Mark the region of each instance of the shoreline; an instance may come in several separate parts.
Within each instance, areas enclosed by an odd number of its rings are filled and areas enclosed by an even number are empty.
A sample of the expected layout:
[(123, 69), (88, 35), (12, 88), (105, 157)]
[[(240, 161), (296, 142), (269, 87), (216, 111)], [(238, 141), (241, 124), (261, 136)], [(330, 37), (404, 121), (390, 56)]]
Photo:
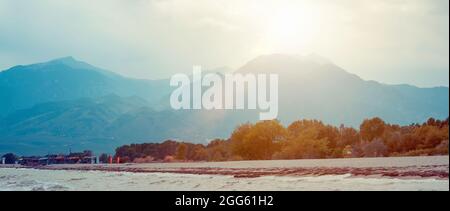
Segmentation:
[(14, 165), (4, 166), (0, 165), (0, 168), (23, 168), (45, 170), (89, 171), (118, 172), (145, 173), (168, 173), (181, 174), (204, 175), (218, 175), (231, 176), (235, 178), (255, 178), (267, 176), (288, 176), (299, 177), (314, 176), (337, 175), (350, 175), (353, 177), (358, 177), (371, 178), (375, 177), (409, 179), (430, 179), (449, 180), (449, 156), (431, 156), (427, 157), (402, 157), (380, 158), (361, 158), (339, 159), (305, 160), (291, 160), (249, 161), (221, 162), (150, 163), (144, 164), (86, 164), (37, 166), (31, 167)]

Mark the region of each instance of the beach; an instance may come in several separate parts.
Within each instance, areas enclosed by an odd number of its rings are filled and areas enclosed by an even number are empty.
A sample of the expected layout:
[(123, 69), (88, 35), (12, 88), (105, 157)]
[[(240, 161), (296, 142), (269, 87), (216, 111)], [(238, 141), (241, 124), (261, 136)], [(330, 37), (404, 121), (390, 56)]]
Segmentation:
[(353, 190), (357, 191), (374, 190), (402, 191), (407, 190), (416, 190), (449, 191), (448, 177), (449, 165), (449, 156), (435, 156), (433, 157), (376, 158), (306, 160), (221, 162), (207, 163), (159, 163), (137, 164), (95, 165), (55, 165), (30, 168), (26, 168), (15, 166), (6, 166), (0, 167), (0, 190), (34, 190), (41, 191), (90, 190), (184, 191), (196, 190), (201, 191), (213, 191), (217, 190), (234, 191), (252, 190), (257, 191), (289, 191), (322, 190), (330, 191), (341, 190)]

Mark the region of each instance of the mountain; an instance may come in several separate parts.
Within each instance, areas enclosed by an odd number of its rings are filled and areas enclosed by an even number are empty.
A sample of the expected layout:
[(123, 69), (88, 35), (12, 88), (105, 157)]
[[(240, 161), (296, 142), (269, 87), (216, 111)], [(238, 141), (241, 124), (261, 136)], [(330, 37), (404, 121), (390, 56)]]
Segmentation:
[[(99, 152), (111, 152), (118, 146), (131, 143), (158, 142), (168, 139), (175, 139), (201, 143), (214, 138), (227, 138), (237, 125), (258, 120), (259, 111), (255, 110), (232, 111), (228, 110), (205, 111), (199, 110), (175, 111), (167, 108), (171, 91), (168, 80), (155, 81), (130, 79), (76, 60), (69, 57), (40, 64), (14, 67), (0, 73), (0, 112), (0, 154), (7, 152), (15, 152), (21, 154), (39, 154), (89, 149)], [(357, 127), (366, 118), (378, 116), (390, 123), (403, 124), (422, 122), (431, 117), (443, 119), (449, 116), (449, 91), (448, 87), (420, 88), (408, 85), (389, 85), (371, 81), (366, 81), (319, 56), (266, 55), (256, 58), (237, 70), (238, 73), (279, 73), (279, 118), (285, 125), (299, 119), (318, 119), (334, 125), (344, 124)]]
[(151, 104), (160, 101), (160, 98), (170, 93), (169, 87), (163, 86), (169, 82), (165, 80), (159, 80), (155, 81), (145, 80), (130, 79), (74, 59), (71, 57), (67, 57), (43, 63), (23, 66), (16, 66), (4, 71), (0, 72), (0, 98), (2, 102), (0, 105), (0, 116), (5, 116), (9, 113), (19, 109), (27, 108), (40, 103), (68, 100), (74, 100), (80, 98), (92, 98), (101, 97), (110, 94), (114, 94), (125, 97), (132, 96), (137, 96), (146, 100)]
[(245, 65), (236, 72), (244, 73), (279, 73), (279, 119), (286, 123), (299, 119), (310, 118), (319, 119), (332, 124), (337, 125), (342, 123), (347, 125), (358, 126), (366, 118), (378, 116), (391, 123), (404, 124), (423, 122), (432, 117), (443, 119), (449, 116), (449, 87), (421, 88), (408, 85), (387, 85), (372, 81), (366, 81), (355, 75), (348, 72), (327, 60), (315, 55), (307, 56), (268, 55), (256, 58)]
[(53, 102), (39, 104), (27, 109), (17, 110), (0, 120), (0, 154), (10, 151), (26, 155), (64, 152), (70, 149), (75, 150), (89, 149), (98, 152), (112, 152), (118, 146), (131, 143), (158, 142), (165, 139), (194, 140), (206, 143), (205, 137), (212, 138), (221, 133), (213, 133), (212, 127), (207, 127), (212, 123), (204, 116), (202, 112), (180, 111), (165, 110), (157, 111), (150, 107), (146, 101), (137, 97), (120, 97), (116, 95), (109, 95), (101, 98), (84, 98), (76, 100)]
[(39, 104), (28, 109), (20, 110), (10, 113), (0, 124), (0, 149), (19, 148), (21, 153), (44, 153), (58, 151), (65, 151), (72, 147), (81, 146), (85, 145), (87, 149), (93, 148), (97, 149), (100, 147), (92, 147), (96, 144), (103, 144), (102, 148), (104, 149), (114, 143), (113, 139), (108, 142), (100, 140), (110, 139), (104, 133), (105, 126), (110, 124), (114, 121), (121, 115), (127, 112), (146, 106), (146, 102), (137, 98), (121, 98), (115, 95), (111, 95), (94, 100), (86, 98), (72, 101), (68, 101), (54, 102)]

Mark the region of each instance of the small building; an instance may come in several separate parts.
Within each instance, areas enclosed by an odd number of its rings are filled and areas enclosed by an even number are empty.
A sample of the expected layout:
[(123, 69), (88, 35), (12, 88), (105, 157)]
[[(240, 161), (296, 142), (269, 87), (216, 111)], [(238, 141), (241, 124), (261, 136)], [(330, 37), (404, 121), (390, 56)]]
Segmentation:
[(31, 157), (24, 157), (20, 158), (18, 162), (20, 165), (33, 166), (47, 165), (68, 164), (97, 164), (98, 162), (98, 157), (85, 153), (72, 153), (69, 155), (49, 155), (42, 157), (35, 156)]
[(34, 157), (23, 157), (19, 159), (19, 164), (21, 165), (30, 166), (34, 166), (47, 165), (47, 163), (48, 159), (46, 158), (37, 157), (33, 156)]

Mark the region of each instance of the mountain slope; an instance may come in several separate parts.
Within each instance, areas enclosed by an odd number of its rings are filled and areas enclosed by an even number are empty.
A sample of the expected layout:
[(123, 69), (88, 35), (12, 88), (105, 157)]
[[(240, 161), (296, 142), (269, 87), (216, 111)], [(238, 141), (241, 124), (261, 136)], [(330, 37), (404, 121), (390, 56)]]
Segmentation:
[(141, 99), (135, 97), (123, 98), (113, 95), (109, 95), (98, 99), (90, 99), (86, 98), (72, 101), (66, 101), (46, 103), (40, 104), (28, 109), (20, 110), (11, 113), (0, 122), (0, 151), (17, 148), (18, 152), (25, 154), (36, 152), (42, 153), (53, 152), (63, 152), (72, 148), (80, 150), (93, 148), (97, 150), (106, 150), (111, 151), (116, 144), (114, 138), (105, 133), (105, 127), (115, 121), (122, 115), (133, 110), (139, 109), (147, 106), (147, 102)]
[(164, 89), (169, 82), (162, 80), (156, 81), (129, 79), (108, 71), (100, 69), (83, 62), (77, 61), (71, 57), (67, 57), (44, 63), (14, 67), (0, 73), (0, 98), (2, 102), (0, 105), (0, 116), (4, 116), (9, 113), (18, 109), (28, 108), (39, 103), (67, 100), (72, 100), (85, 97), (101, 97), (110, 94), (114, 94), (125, 97), (130, 96), (138, 96), (152, 103), (159, 102), (159, 98), (170, 93), (170, 89)]
[(279, 119), (286, 122), (304, 118), (316, 118), (334, 124), (344, 123), (348, 125), (357, 126), (363, 119), (376, 116), (380, 117), (391, 123), (406, 124), (425, 121), (428, 117), (445, 118), (449, 116), (449, 89), (445, 87), (429, 88), (421, 88), (405, 85), (387, 85), (372, 81), (365, 81), (355, 75), (349, 73), (334, 64), (323, 59), (319, 60), (315, 57), (301, 57), (282, 55), (271, 55), (260, 57), (250, 62), (237, 71), (241, 73), (279, 73), (279, 104), (280, 108)]
[[(78, 150), (90, 149), (99, 152), (110, 152), (122, 144), (162, 141), (166, 139), (177, 139), (200, 143), (215, 138), (227, 138), (236, 126), (243, 123), (257, 121), (259, 110), (228, 111), (220, 110), (212, 111), (198, 110), (176, 111), (169, 109), (159, 109), (168, 107), (171, 88), (167, 80), (153, 81), (129, 79), (76, 60), (72, 58), (64, 58), (45, 63), (26, 66), (18, 66), (0, 73), (0, 109), (3, 113), (0, 117), (0, 153), (11, 152), (22, 154), (43, 154), (49, 152), (63, 152), (69, 149)], [(299, 119), (318, 119), (335, 125), (344, 124), (357, 127), (366, 118), (378, 116), (390, 123), (407, 124), (426, 121), (430, 116), (441, 120), (449, 116), (449, 89), (445, 87), (429, 88), (420, 88), (408, 85), (389, 85), (363, 80), (357, 76), (349, 73), (325, 59), (315, 56), (304, 57), (283, 55), (269, 55), (259, 57), (251, 61), (238, 70), (239, 73), (279, 73), (279, 119), (286, 124)]]
[(203, 112), (179, 111), (168, 110), (164, 111), (156, 111), (148, 106), (147, 102), (137, 97), (131, 97), (125, 98), (113, 95), (94, 99), (86, 98), (70, 101), (63, 101), (39, 104), (30, 108), (13, 112), (6, 117), (0, 120), (0, 154), (12, 151), (26, 155), (64, 152), (70, 149), (77, 150), (91, 149), (97, 152), (112, 152), (118, 146), (131, 143), (156, 142), (168, 139), (191, 140), (206, 143), (206, 137), (213, 138), (225, 133), (215, 133), (214, 126), (205, 117)]

